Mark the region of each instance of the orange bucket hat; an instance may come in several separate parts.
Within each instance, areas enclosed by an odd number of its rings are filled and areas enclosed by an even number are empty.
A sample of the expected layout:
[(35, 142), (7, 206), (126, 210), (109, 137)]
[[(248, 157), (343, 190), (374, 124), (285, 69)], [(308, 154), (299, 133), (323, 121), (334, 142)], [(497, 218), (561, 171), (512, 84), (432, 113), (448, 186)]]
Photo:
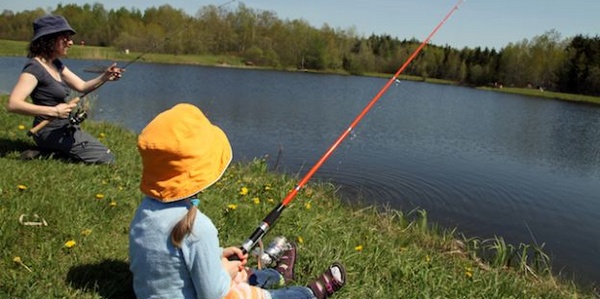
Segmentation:
[(227, 137), (223, 131), (209, 121), (199, 108), (192, 104), (178, 104), (156, 116), (142, 131), (138, 137), (137, 146), (142, 159), (143, 169), (140, 190), (148, 196), (162, 202), (171, 202), (188, 198), (205, 189), (220, 179), (232, 159), (232, 150)]

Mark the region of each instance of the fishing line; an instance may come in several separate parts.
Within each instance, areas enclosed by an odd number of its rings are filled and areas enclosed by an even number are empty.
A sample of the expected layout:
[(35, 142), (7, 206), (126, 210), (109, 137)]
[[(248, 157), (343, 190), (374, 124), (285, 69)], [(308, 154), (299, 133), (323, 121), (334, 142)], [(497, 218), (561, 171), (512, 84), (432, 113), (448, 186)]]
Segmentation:
[[(464, 0), (459, 0), (441, 21), (398, 70), (387, 82), (359, 114), (345, 131), (335, 141), (325, 153), (291, 191), (287, 195), (280, 204), (276, 207), (266, 216), (255, 230), (245, 242), (241, 245), (241, 249), (244, 253), (248, 253), (276, 222), (282, 212), (304, 186), (347, 136), (353, 131), (355, 127), (389, 88), (393, 83), (397, 82), (398, 77), (415, 57), (419, 54), (422, 49), (450, 17), (460, 6)], [(231, 260), (238, 259), (234, 255)]]

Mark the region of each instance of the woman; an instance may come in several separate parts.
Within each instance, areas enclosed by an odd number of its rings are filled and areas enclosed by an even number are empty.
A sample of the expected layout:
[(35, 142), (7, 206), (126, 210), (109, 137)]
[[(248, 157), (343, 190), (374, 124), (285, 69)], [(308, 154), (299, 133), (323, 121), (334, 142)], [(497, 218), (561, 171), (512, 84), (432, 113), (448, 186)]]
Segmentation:
[(189, 104), (178, 104), (172, 108), (161, 113), (144, 128), (138, 138), (138, 149), (142, 158), (143, 170), (140, 189), (145, 195), (130, 225), (129, 253), (134, 289), (137, 298), (202, 299), (323, 299), (330, 297), (344, 285), (346, 280), (345, 269), (340, 263), (332, 263), (317, 279), (305, 286), (283, 286), (294, 280), (295, 246), (288, 250), (275, 269), (251, 270), (245, 267), (248, 256), (236, 247), (221, 247), (219, 243), (218, 230), (208, 216), (202, 212), (203, 206), (212, 202), (202, 197), (202, 193), (221, 178), (232, 159), (232, 151), (227, 137), (221, 129), (211, 123), (196, 106)]
[[(34, 36), (29, 46), (28, 60), (23, 69), (16, 84), (11, 92), (7, 106), (7, 111), (21, 114), (35, 116), (33, 123), (34, 127), (44, 120), (51, 120), (47, 125), (33, 135), (35, 141), (39, 148), (44, 151), (63, 154), (72, 159), (87, 163), (111, 163), (115, 160), (110, 150), (96, 139), (87, 133), (83, 132), (77, 124), (71, 124), (68, 119), (72, 110), (76, 107), (76, 103), (66, 103), (71, 89), (82, 93), (86, 93), (98, 87), (105, 82), (118, 80), (124, 70), (116, 67), (115, 62), (99, 76), (88, 81), (84, 81), (65, 66), (59, 58), (67, 55), (68, 50), (73, 44), (72, 36), (76, 33), (62, 16), (52, 15), (47, 15), (36, 19), (33, 23)], [(29, 97), (32, 99), (32, 103), (25, 100)]]

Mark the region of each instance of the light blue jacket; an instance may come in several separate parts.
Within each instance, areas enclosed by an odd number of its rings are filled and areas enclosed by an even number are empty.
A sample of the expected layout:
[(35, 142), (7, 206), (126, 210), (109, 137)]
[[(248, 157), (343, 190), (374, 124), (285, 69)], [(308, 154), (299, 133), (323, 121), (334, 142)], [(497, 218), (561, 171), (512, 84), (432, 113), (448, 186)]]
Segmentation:
[(183, 240), (181, 249), (175, 248), (170, 240), (171, 231), (175, 224), (185, 216), (189, 207), (189, 200), (183, 200), (171, 203), (164, 203), (145, 197), (137, 210), (130, 227), (129, 249), (130, 269), (133, 274), (134, 291), (138, 299), (155, 298), (167, 298), (171, 299), (182, 298), (220, 299), (226, 295), (230, 287), (231, 279), (221, 264), (222, 249), (219, 245), (218, 232), (211, 220), (198, 210), (192, 232)]

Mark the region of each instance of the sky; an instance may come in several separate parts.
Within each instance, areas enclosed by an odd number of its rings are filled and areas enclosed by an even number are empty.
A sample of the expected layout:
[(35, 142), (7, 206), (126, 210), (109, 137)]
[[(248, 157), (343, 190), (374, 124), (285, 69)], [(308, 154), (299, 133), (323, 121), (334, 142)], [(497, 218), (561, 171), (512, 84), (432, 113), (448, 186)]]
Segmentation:
[[(193, 16), (204, 6), (213, 5), (234, 10), (240, 3), (253, 10), (272, 11), (282, 20), (303, 19), (316, 29), (326, 24), (334, 29), (347, 30), (354, 29), (359, 36), (380, 35), (389, 35), (395, 38), (424, 40), (458, 2), (458, 0), (306, 0), (301, 1), (283, 0), (138, 0), (123, 1), (119, 0), (67, 0), (63, 1), (41, 0), (13, 1), (1, 0), (0, 10), (6, 9), (15, 12), (40, 8), (50, 11), (60, 4), (74, 4), (78, 5), (100, 3), (108, 10), (123, 7), (130, 10), (134, 8), (143, 12), (146, 8), (157, 7), (168, 3), (171, 7), (185, 11), (188, 15)], [(559, 33), (562, 38), (568, 38), (580, 34), (592, 37), (600, 36), (600, 0), (465, 0), (433, 37), (429, 43), (441, 46), (448, 45), (455, 48), (474, 47), (501, 49), (510, 43), (514, 43), (532, 39), (553, 30)]]

